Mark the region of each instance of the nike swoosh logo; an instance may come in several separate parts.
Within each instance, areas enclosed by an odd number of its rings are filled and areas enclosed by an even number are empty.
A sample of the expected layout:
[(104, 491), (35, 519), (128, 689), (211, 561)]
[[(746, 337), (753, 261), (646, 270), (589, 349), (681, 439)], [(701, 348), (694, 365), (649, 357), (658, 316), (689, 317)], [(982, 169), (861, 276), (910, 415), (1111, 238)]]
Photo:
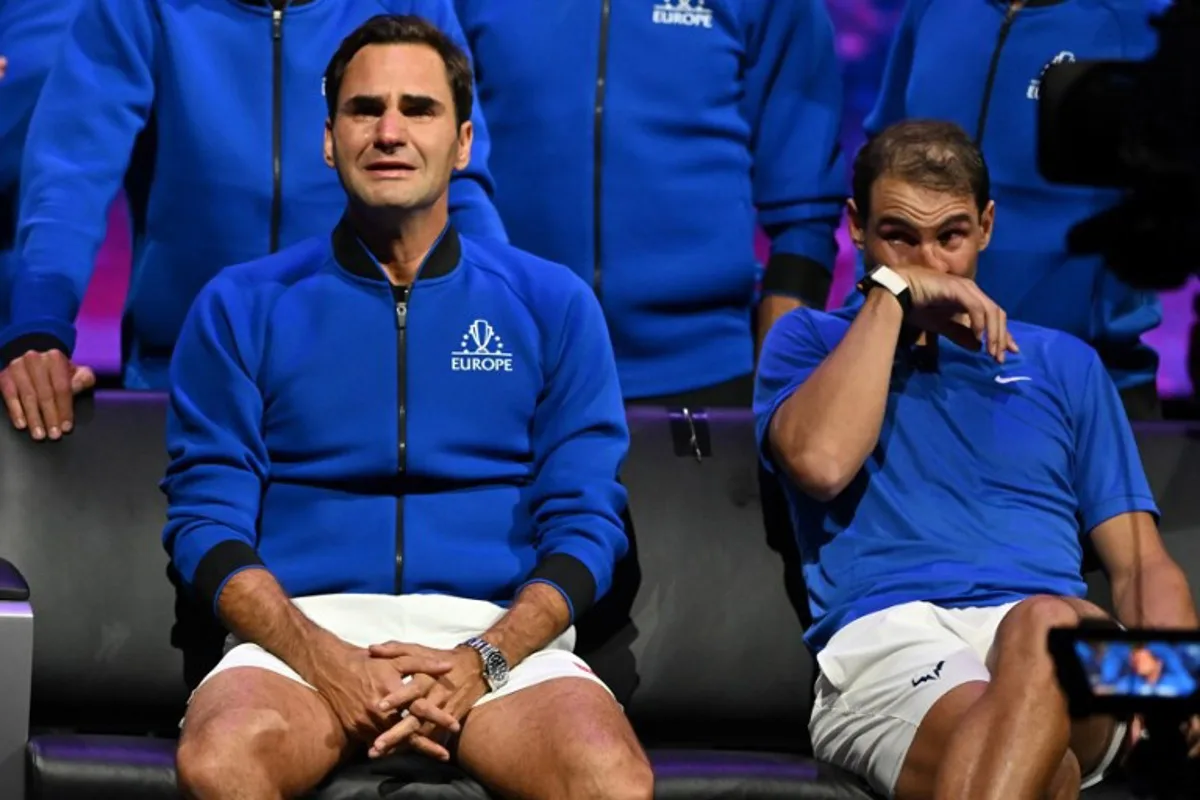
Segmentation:
[(994, 381), (1000, 384), (1006, 384), (1021, 381), (1028, 381), (1032, 380), (1031, 377), (1025, 376), (996, 376)]

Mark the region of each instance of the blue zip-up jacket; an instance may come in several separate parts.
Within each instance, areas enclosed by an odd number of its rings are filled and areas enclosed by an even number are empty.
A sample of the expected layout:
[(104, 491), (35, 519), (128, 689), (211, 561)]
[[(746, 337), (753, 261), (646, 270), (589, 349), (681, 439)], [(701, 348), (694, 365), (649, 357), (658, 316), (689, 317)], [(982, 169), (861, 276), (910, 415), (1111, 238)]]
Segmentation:
[(576, 616), (609, 589), (614, 564), (628, 548), (620, 516), (627, 497), (616, 476), (629, 444), (623, 405), (604, 319), (591, 290), (570, 271), (495, 241), (470, 239), (449, 228), (429, 254), (412, 289), (392, 287), (345, 221), (329, 237), (309, 240), (272, 256), (225, 270), (203, 289), (186, 319), (172, 360), (168, 433), (169, 467), (163, 486), (169, 500), (164, 542), (180, 575), (200, 596), (214, 602), (227, 579), (242, 569), (264, 563), (291, 596), (337, 593), (443, 593), (505, 604), (528, 581), (545, 581), (560, 589)]
[(479, 93), (491, 131), (497, 206), (514, 244), (576, 270), (598, 292), (612, 335), (624, 393), (629, 399), (682, 392), (749, 374), (754, 366), (749, 318), (760, 270), (752, 247), (756, 220), (772, 238), (771, 258), (763, 278), (763, 292), (795, 295), (824, 308), (836, 249), (834, 235), (847, 189), (838, 144), (843, 88), (825, 3), (811, 0), (609, 0), (555, 3), (532, 0), (455, 0), (459, 18), (474, 53)]
[[(323, 161), (322, 139), (326, 108), (322, 90), (323, 70), (345, 35), (378, 13), (414, 13), (427, 18), (465, 46), (450, 0), (292, 0), (286, 11), (274, 11), (265, 0), (85, 0), (34, 114), (22, 169), (17, 276), (12, 299), (12, 325), (0, 334), (0, 355), (15, 356), (28, 349), (73, 348), (74, 322), (106, 229), (107, 211), (136, 152), (130, 195), (136, 233), (132, 278), (123, 321), (125, 382), (130, 388), (164, 388), (170, 354), (185, 314), (200, 288), (224, 266), (246, 262), (335, 226), (346, 201), (335, 173)], [(503, 229), (490, 198), (487, 130), (476, 113), (472, 166), (450, 184), (455, 223), (465, 232), (503, 238)]]
[(1050, 184), (1037, 169), (1037, 108), (1040, 75), (1052, 60), (1143, 59), (1153, 52), (1156, 40), (1149, 23), (1149, 10), (1164, 5), (1158, 0), (1031, 0), (1016, 12), (1003, 0), (909, 0), (894, 38), (877, 105), (864, 124), (870, 135), (904, 118), (935, 118), (955, 121), (980, 143), (990, 171), (997, 226), (988, 249), (981, 254), (977, 282), (1012, 318), (1072, 333), (1096, 347), (1119, 389), (1154, 381), (1158, 355), (1139, 338), (1160, 324), (1163, 311), (1155, 293), (1131, 289), (1106, 270), (1100, 257), (1067, 254), (1065, 237), (1075, 224), (1110, 206), (1120, 197), (1115, 191)]
[(15, 237), (20, 165), (32, 112), (50, 68), (79, 5), (79, 0), (10, 0), (0, 4), (0, 55), (8, 58), (7, 74), (0, 82), (0, 330), (6, 325), (9, 311), (10, 253)]

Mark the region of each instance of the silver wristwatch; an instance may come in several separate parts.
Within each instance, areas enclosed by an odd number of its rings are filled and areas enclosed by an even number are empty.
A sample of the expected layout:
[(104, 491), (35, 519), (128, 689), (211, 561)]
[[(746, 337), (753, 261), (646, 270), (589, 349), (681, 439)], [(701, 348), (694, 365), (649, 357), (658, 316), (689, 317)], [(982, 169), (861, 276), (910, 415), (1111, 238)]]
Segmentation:
[(509, 680), (509, 666), (507, 660), (498, 648), (478, 637), (472, 637), (463, 642), (462, 646), (469, 647), (477, 652), (481, 658), (483, 675), (490, 691), (496, 691), (504, 686)]

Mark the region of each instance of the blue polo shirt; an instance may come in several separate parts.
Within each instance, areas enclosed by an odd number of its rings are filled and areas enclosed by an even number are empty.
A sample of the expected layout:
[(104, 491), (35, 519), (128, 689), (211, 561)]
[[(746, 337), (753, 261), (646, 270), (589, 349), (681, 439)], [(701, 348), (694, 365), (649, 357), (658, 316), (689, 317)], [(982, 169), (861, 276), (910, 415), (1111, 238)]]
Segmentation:
[[(1158, 514), (1118, 393), (1094, 350), (1069, 334), (1011, 321), (1009, 327), (1022, 352), (1000, 365), (984, 352), (973, 352), (939, 338), (935, 358), (919, 358), (913, 350), (898, 348), (879, 443), (849, 487), (829, 503), (817, 501), (784, 480), (814, 620), (804, 640), (817, 653), (843, 625), (868, 614), (913, 600), (951, 608), (998, 605), (1038, 594), (1083, 597), (1087, 588), (1081, 576), (1082, 536), (1110, 517), (1135, 510)], [(768, 469), (783, 477), (771, 460), (767, 437), (772, 415), (836, 347), (857, 315), (857, 308), (828, 313), (801, 309), (781, 319), (768, 336), (761, 356), (755, 396), (756, 431)]]

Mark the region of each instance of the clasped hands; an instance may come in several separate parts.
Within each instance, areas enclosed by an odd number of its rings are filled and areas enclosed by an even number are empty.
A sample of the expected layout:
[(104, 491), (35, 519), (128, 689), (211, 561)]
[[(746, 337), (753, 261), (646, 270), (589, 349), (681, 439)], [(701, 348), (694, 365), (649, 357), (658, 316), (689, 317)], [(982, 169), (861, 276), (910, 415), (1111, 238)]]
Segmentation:
[(443, 650), (391, 641), (364, 649), (345, 646), (318, 659), (310, 682), (327, 701), (349, 737), (369, 746), (368, 756), (378, 758), (399, 749), (410, 749), (441, 761), (449, 760), (448, 739), (460, 732), (462, 722), (472, 707), (488, 690), (482, 671), (482, 663), (476, 651), (465, 647)]

